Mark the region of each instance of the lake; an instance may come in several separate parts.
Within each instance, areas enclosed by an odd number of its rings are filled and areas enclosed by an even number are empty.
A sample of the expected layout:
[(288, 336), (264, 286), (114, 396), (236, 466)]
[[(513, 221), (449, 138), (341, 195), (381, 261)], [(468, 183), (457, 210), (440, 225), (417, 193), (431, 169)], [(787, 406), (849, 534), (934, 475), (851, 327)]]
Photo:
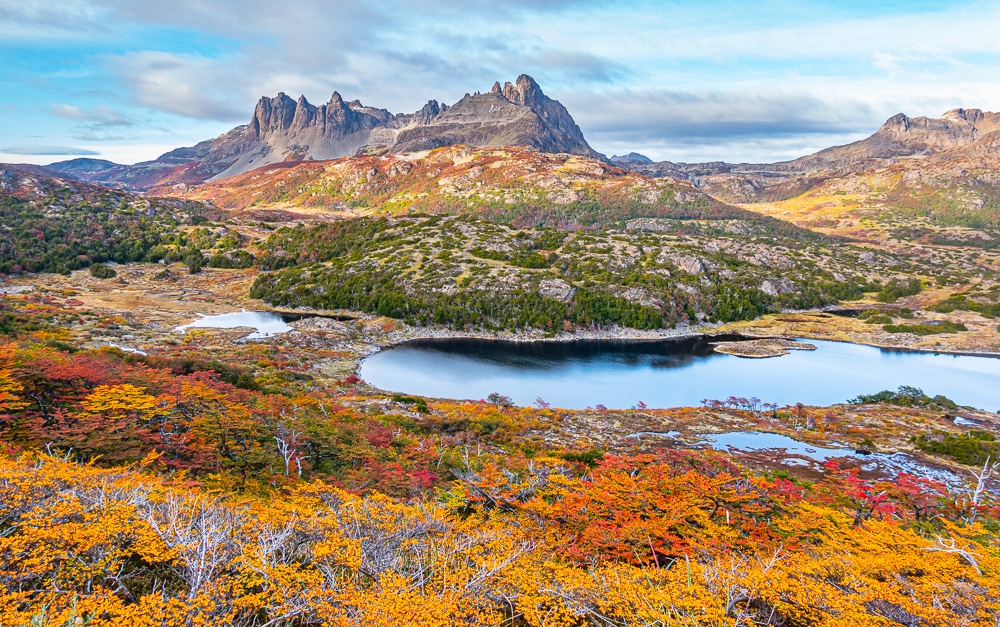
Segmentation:
[(858, 396), (906, 385), (922, 388), (929, 395), (943, 394), (958, 403), (992, 411), (1000, 409), (1000, 359), (884, 349), (856, 344), (809, 340), (817, 351), (793, 351), (786, 356), (764, 359), (749, 359), (714, 353), (706, 337), (650, 341), (585, 340), (570, 342), (518, 342), (466, 339), (432, 339), (411, 341), (376, 353), (363, 361), (359, 375), (368, 383), (383, 390), (438, 398), (481, 399), (494, 392), (509, 396), (519, 405), (529, 405), (539, 397), (557, 407), (576, 409), (603, 405), (609, 408), (629, 408), (641, 401), (652, 407), (699, 406), (702, 399), (724, 399), (729, 396), (757, 397), (768, 403), (830, 405)]

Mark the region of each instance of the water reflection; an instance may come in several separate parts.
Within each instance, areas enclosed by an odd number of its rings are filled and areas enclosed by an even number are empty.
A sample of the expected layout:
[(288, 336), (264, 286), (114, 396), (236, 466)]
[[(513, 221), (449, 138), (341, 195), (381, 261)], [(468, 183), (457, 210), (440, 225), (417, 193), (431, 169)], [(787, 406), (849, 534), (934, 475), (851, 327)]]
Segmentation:
[(884, 350), (867, 346), (810, 340), (819, 350), (794, 352), (782, 357), (758, 360), (713, 353), (707, 337), (674, 340), (644, 341), (511, 342), (467, 339), (419, 340), (380, 352), (362, 362), (361, 377), (374, 386), (390, 391), (448, 398), (485, 398), (490, 392), (501, 392), (524, 406), (540, 397), (558, 407), (583, 408), (599, 404), (623, 409), (636, 405), (640, 400), (653, 407), (692, 406), (706, 398), (755, 397), (781, 404), (802, 403), (827, 406), (860, 395), (911, 384), (933, 395), (944, 394), (959, 403), (995, 411), (1000, 405), (1000, 359)]
[(391, 350), (415, 351), (431, 355), (460, 358), (471, 357), (480, 362), (518, 369), (535, 370), (563, 369), (569, 364), (591, 364), (597, 362), (627, 366), (648, 366), (654, 368), (680, 368), (697, 360), (722, 356), (712, 350), (711, 342), (738, 340), (740, 336), (725, 335), (712, 338), (701, 337), (660, 340), (607, 340), (564, 342), (517, 342), (461, 338), (416, 340)]

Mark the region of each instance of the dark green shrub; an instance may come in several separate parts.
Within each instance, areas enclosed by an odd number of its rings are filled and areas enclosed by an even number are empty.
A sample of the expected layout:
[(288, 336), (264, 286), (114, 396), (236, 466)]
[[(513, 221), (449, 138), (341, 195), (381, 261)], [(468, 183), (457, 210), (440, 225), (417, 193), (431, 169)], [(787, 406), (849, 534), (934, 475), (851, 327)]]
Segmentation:
[(919, 336), (924, 336), (936, 334), (953, 333), (967, 331), (967, 327), (963, 324), (946, 321), (935, 324), (917, 324), (913, 325), (893, 324), (887, 324), (883, 326), (883, 330), (890, 333), (912, 333)]
[(940, 434), (936, 437), (921, 435), (915, 437), (910, 440), (921, 450), (933, 454), (949, 457), (960, 463), (968, 465), (979, 466), (985, 463), (987, 459), (997, 459), (1000, 454), (1000, 443), (996, 443), (994, 435), (981, 431), (973, 430), (965, 434), (960, 435), (948, 434)]
[(603, 458), (604, 454), (601, 450), (594, 449), (582, 452), (572, 452), (564, 453), (560, 456), (567, 461), (583, 463), (590, 468), (593, 468), (597, 466)]
[(878, 302), (890, 303), (895, 301), (901, 297), (919, 294), (921, 290), (921, 283), (919, 279), (915, 278), (906, 281), (894, 281), (886, 285), (877, 295)]
[(116, 277), (117, 273), (115, 269), (105, 264), (98, 263), (90, 266), (89, 271), (92, 276), (99, 279), (107, 279)]
[(183, 256), (183, 262), (188, 268), (190, 274), (195, 274), (201, 271), (205, 261), (204, 257), (199, 250), (190, 250)]

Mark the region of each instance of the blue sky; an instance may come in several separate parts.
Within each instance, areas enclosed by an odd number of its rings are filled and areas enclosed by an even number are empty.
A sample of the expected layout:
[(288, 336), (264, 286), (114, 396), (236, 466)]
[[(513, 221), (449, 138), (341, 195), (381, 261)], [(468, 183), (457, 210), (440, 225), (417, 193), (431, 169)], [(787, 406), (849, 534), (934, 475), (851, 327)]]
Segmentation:
[(257, 98), (283, 91), (318, 104), (327, 101), (332, 91), (396, 112), (413, 112), (431, 98), (448, 103), (526, 72), (569, 108), (594, 148), (609, 155), (636, 150), (660, 161), (769, 161), (788, 159), (867, 136), (894, 113), (936, 116), (954, 107), (1000, 109), (1000, 4), (988, 2), (624, 2), (571, 2), (559, 0), (369, 1), (174, 0), (168, 3), (137, 0), (0, 0), (0, 162), (46, 163), (76, 156), (97, 156), (126, 163), (150, 159), (170, 149), (208, 139), (249, 120)]

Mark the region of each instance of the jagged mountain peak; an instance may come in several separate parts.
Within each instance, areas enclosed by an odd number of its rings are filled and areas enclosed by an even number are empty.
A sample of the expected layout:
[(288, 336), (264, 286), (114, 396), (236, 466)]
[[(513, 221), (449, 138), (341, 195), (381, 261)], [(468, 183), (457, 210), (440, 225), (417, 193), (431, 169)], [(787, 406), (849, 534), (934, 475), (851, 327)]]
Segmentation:
[(900, 130), (909, 131), (961, 129), (974, 129), (982, 133), (993, 131), (1000, 121), (1000, 114), (976, 109), (955, 108), (944, 113), (938, 118), (920, 117), (910, 117), (903, 113), (896, 114), (888, 119), (878, 131), (887, 131)]
[(982, 121), (988, 116), (994, 114), (985, 112), (980, 109), (972, 109), (956, 108), (945, 112), (941, 117), (945, 119), (956, 119), (976, 123)]
[(416, 151), (448, 145), (463, 144), (475, 146), (527, 146), (543, 151), (599, 156), (587, 143), (581, 131), (563, 105), (545, 95), (534, 79), (523, 73), (514, 83), (507, 82), (501, 87), (498, 80), (487, 93), (467, 94), (452, 107), (441, 107), (441, 112), (429, 119), (425, 118), (421, 126), (408, 125), (400, 131), (390, 152)]
[(502, 92), (505, 98), (514, 103), (531, 107), (543, 99), (547, 99), (537, 82), (531, 77), (526, 74), (521, 74), (514, 83), (506, 82)]

